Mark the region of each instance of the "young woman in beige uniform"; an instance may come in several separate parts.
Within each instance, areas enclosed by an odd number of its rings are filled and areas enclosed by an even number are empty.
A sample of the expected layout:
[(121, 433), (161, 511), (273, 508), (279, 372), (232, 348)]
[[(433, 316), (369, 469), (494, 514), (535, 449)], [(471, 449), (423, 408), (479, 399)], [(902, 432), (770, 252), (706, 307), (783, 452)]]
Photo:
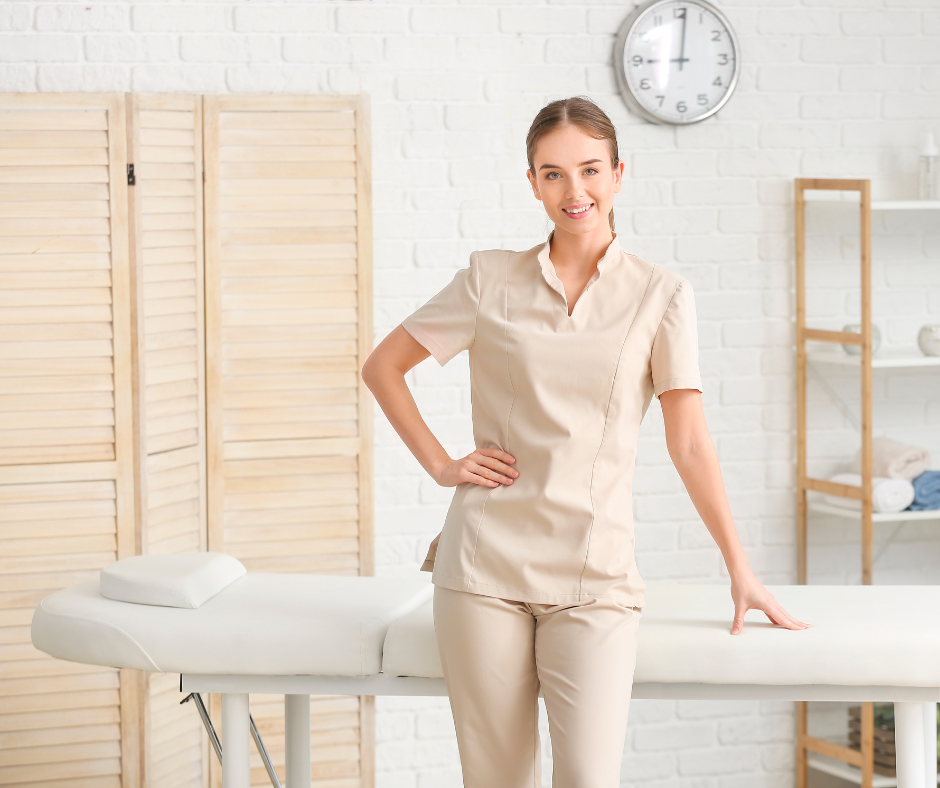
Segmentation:
[[(465, 788), (538, 788), (541, 784), (537, 697), (542, 688), (552, 739), (554, 788), (616, 788), (619, 783), (644, 586), (634, 560), (632, 486), (639, 427), (653, 395), (661, 400), (668, 451), (700, 516), (719, 547), (729, 571), (734, 612), (731, 635), (740, 632), (747, 609), (760, 609), (775, 623), (793, 630), (808, 626), (790, 616), (752, 574), (735, 529), (702, 406), (694, 299), (688, 279), (622, 249), (613, 230), (613, 198), (622, 187), (623, 166), (611, 120), (591, 101), (576, 97), (547, 104), (535, 118), (527, 137), (528, 181), (555, 226), (547, 241), (523, 252), (477, 251), (447, 286), (402, 322), (376, 348), (362, 368), (362, 376), (403, 441), (438, 485), (457, 487), (440, 534), (432, 542), (422, 570), (433, 571), (435, 629), (454, 718)], [(431, 354), (440, 365), (469, 348), (474, 451), (463, 458), (451, 459), (423, 421), (404, 379), (405, 373)]]

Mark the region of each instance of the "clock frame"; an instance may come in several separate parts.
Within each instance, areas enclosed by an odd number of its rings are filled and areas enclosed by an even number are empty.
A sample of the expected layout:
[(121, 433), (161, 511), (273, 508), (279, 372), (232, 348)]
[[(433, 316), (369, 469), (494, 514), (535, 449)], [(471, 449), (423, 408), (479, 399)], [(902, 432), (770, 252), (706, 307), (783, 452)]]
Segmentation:
[[(735, 88), (740, 72), (740, 46), (733, 28), (723, 13), (706, 0), (649, 0), (633, 10), (621, 26), (614, 47), (614, 68), (620, 93), (630, 109), (651, 122), (670, 125), (688, 125), (699, 122), (713, 115), (727, 103)], [(732, 73), (719, 100), (700, 114), (680, 113), (677, 119), (674, 111), (659, 113), (641, 101), (628, 75), (630, 53), (627, 49), (637, 41), (633, 33), (653, 16), (660, 7), (665, 14), (671, 8), (673, 16), (677, 10), (683, 10), (684, 17), (672, 17), (683, 19), (683, 25), (687, 25), (690, 14), (703, 11), (714, 16), (724, 29), (718, 31), (708, 28), (707, 34), (713, 37), (708, 42), (726, 39), (732, 52), (718, 54), (733, 61)], [(679, 59), (679, 69), (686, 65), (692, 69), (703, 68), (704, 64), (694, 64), (691, 59), (684, 58), (685, 40), (684, 36)], [(713, 64), (716, 69), (728, 66), (727, 62)], [(671, 81), (675, 72), (675, 67), (670, 67), (669, 77)], [(666, 86), (660, 105), (665, 100)], [(698, 94), (690, 98), (697, 98), (704, 94)], [(716, 32), (720, 37), (714, 39)]]

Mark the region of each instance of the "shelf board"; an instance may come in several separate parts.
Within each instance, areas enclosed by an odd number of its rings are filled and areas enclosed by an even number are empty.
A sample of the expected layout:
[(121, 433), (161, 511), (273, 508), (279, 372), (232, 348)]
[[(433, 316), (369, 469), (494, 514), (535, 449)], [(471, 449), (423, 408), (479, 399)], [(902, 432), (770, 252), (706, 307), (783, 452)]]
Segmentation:
[(940, 200), (895, 200), (893, 201), (872, 201), (871, 206), (872, 210), (935, 210), (940, 209)]
[[(933, 520), (940, 520), (940, 510), (934, 510), (914, 511), (907, 510), (896, 513), (890, 513), (872, 512), (872, 522), (928, 521)], [(855, 520), (861, 520), (861, 511), (826, 503), (822, 501), (807, 501), (807, 507), (809, 511)]]
[[(826, 773), (852, 783), (861, 785), (861, 770), (848, 764), (837, 761), (810, 756), (807, 761), (809, 768)], [(895, 788), (898, 782), (896, 777), (873, 774), (872, 788)]]
[[(926, 356), (917, 348), (898, 348), (888, 347), (879, 349), (878, 353), (872, 356), (872, 368), (903, 368), (926, 367), (940, 367), (940, 356)], [(848, 354), (840, 346), (833, 348), (807, 349), (807, 360), (853, 367), (860, 367), (861, 357)]]
[[(905, 210), (940, 210), (940, 200), (925, 200), (915, 199), (913, 200), (876, 200), (871, 202), (872, 211)], [(818, 190), (804, 190), (804, 198), (806, 202), (842, 202), (856, 205), (860, 203), (860, 194), (856, 191)]]

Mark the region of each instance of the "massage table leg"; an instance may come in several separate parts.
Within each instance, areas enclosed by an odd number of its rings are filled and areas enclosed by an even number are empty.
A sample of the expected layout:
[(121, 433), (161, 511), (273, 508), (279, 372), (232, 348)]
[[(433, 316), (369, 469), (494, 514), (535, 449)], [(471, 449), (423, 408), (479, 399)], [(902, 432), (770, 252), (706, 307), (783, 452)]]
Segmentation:
[(250, 788), (249, 733), (249, 696), (245, 693), (222, 693), (222, 778), (223, 788)]
[(937, 729), (937, 703), (933, 702), (922, 703), (923, 715), (923, 727), (925, 747), (926, 782), (927, 788), (932, 788), (937, 785), (938, 770), (937, 765), (938, 752)]
[(310, 699), (310, 695), (287, 694), (285, 700), (286, 788), (310, 788), (312, 775), (311, 762)]
[[(936, 751), (935, 738), (933, 748), (926, 746), (928, 731), (936, 731), (936, 722), (928, 726), (926, 717), (928, 710), (933, 704), (909, 702), (895, 702), (896, 765), (899, 788), (936, 788), (936, 760), (932, 765), (928, 764), (928, 754)], [(933, 785), (927, 782), (933, 774)]]

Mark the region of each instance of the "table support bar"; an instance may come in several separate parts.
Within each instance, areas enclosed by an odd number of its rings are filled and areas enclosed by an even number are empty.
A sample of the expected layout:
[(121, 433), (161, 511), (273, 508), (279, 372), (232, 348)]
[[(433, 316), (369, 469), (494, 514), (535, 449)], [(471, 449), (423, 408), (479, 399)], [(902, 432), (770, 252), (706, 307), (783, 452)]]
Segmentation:
[[(221, 744), (210, 717), (200, 694), (193, 692), (186, 696), (180, 703), (185, 703), (192, 699), (195, 704), (220, 763), (224, 763), (222, 753)], [(250, 732), (258, 750), (272, 784), (273, 788), (282, 788), (279, 779), (252, 715), (249, 713), (248, 717), (249, 721)], [(309, 738), (309, 720), (308, 722), (308, 740)]]
[(310, 696), (305, 694), (286, 694), (285, 700), (286, 785), (290, 788), (308, 788), (311, 784), (312, 773), (311, 754)]
[(227, 693), (222, 695), (222, 736), (224, 740), (224, 747), (222, 753), (222, 788), (250, 788), (249, 727), (249, 697), (247, 693)]

